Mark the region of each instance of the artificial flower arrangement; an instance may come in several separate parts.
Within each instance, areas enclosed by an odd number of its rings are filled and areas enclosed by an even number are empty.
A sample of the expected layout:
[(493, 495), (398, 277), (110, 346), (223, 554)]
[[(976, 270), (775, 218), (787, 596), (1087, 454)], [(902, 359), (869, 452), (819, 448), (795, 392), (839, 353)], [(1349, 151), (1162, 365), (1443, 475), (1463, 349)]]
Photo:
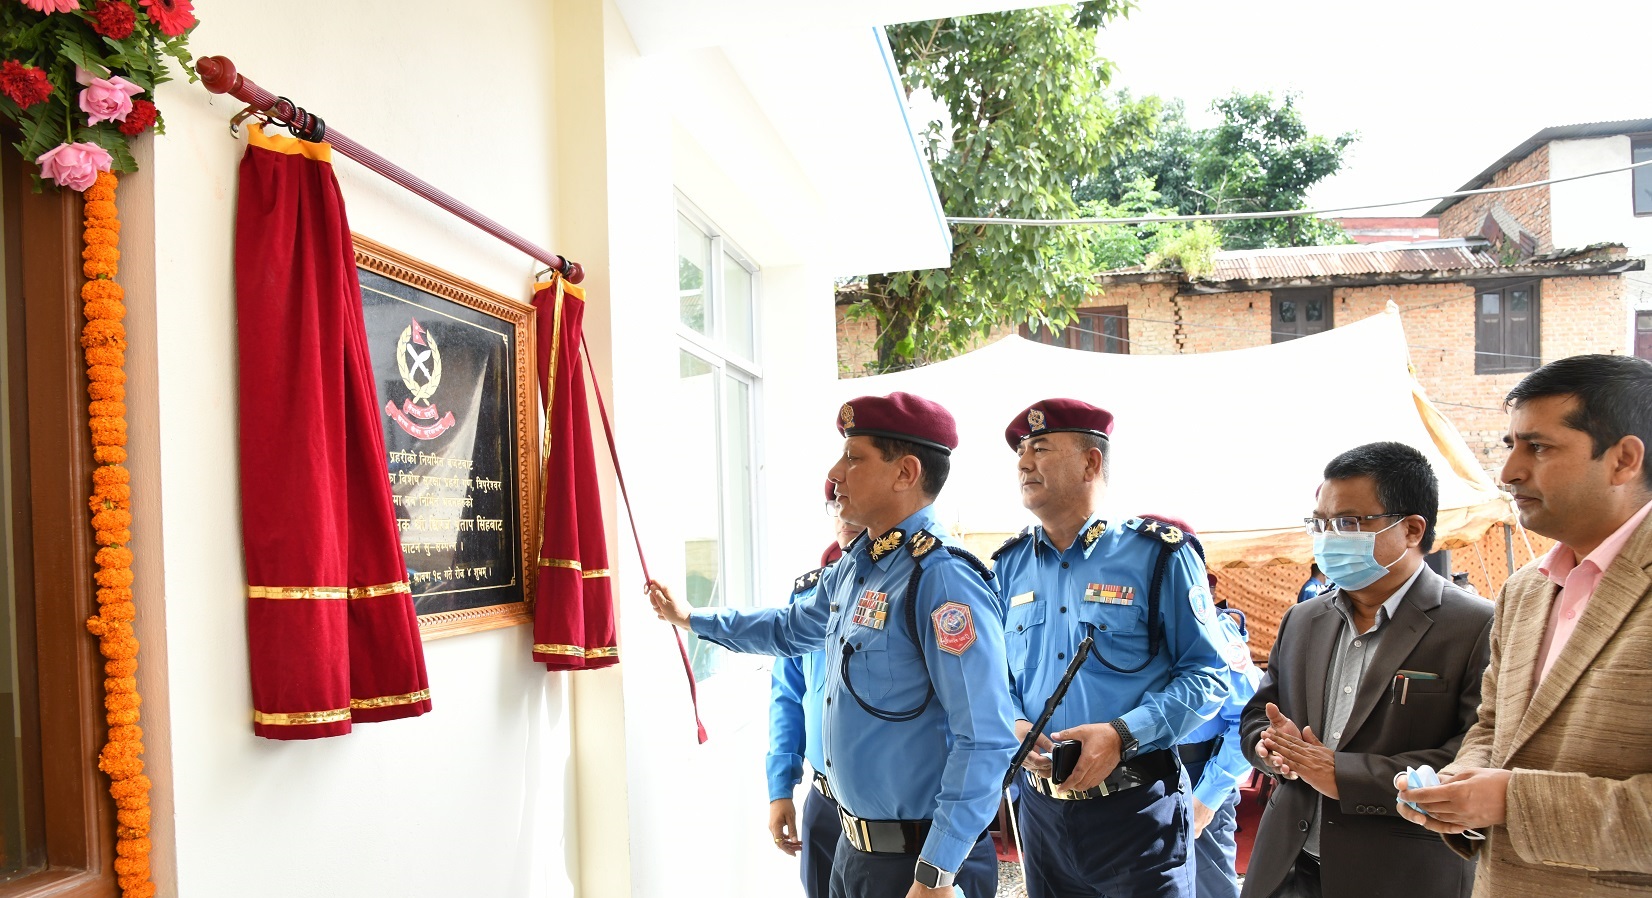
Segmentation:
[(165, 128), (153, 99), (155, 86), (169, 79), (163, 56), (172, 56), (192, 81), (197, 80), (186, 45), (188, 33), (197, 23), (190, 0), (0, 0), (0, 113), (20, 127), (19, 153), (40, 166), (39, 178), (82, 192), (95, 183), (98, 171), (130, 172), (137, 169), (127, 142), (152, 127), (160, 134)]

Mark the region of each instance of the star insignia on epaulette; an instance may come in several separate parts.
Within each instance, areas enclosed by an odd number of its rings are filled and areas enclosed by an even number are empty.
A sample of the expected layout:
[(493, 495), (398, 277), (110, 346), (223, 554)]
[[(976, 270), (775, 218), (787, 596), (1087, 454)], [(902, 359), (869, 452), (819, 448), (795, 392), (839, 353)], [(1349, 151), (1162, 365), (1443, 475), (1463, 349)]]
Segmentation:
[(1083, 534), (1083, 543), (1086, 550), (1092, 547), (1095, 543), (1106, 531), (1107, 525), (1105, 521), (1098, 520), (1091, 525)]
[(798, 594), (812, 587), (817, 584), (824, 568), (820, 568), (795, 578), (793, 594)]
[(921, 529), (911, 539), (908, 546), (910, 553), (914, 559), (922, 558), (934, 549), (939, 544), (939, 540), (933, 535)]
[(997, 549), (992, 553), (991, 558), (995, 561), (1003, 553), (1008, 549), (1031, 536), (1033, 531), (1031, 527), (1027, 527), (1018, 533), (1010, 537)]
[(897, 528), (891, 530), (874, 540), (869, 550), (870, 557), (873, 562), (877, 562), (901, 545), (905, 537), (905, 533)]
[(1154, 533), (1158, 531), (1160, 525), (1158, 521), (1149, 519), (1143, 529), (1145, 532)]

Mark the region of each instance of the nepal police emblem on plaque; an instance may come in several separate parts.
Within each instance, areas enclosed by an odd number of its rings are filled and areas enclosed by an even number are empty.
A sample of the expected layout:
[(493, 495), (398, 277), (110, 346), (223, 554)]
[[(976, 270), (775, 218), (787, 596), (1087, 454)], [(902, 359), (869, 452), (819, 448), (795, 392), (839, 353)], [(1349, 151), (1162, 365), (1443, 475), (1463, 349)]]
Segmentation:
[(971, 612), (967, 605), (956, 602), (945, 602), (932, 613), (932, 619), (939, 648), (958, 657), (975, 642), (977, 636), (973, 623)]
[(401, 332), (396, 349), (397, 366), (403, 382), (411, 395), (398, 409), (393, 400), (386, 402), (385, 411), (407, 434), (421, 440), (434, 439), (456, 424), (456, 419), (450, 410), (444, 417), (430, 400), (441, 382), (442, 362), (435, 336), (421, 326), (417, 319), (411, 319), (410, 325)]

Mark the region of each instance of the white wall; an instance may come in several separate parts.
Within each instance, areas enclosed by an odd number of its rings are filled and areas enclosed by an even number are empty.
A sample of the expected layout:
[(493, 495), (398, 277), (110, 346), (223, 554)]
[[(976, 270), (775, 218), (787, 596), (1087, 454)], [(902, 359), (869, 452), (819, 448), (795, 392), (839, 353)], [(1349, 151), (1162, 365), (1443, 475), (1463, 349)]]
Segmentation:
[[(759, 317), (763, 344), (760, 437), (761, 594), (767, 602), (785, 602), (793, 576), (812, 567), (826, 538), (820, 512), (820, 481), (840, 445), (833, 427), (834, 408), (805, 398), (836, 375), (830, 276), (810, 268), (810, 236), (818, 226), (819, 196), (780, 145), (718, 50), (662, 58), (638, 56), (622, 20), (608, 5), (607, 118), (610, 169), (625, 174), (609, 180), (611, 310), (620, 322), (612, 346), (592, 348), (612, 362), (618, 437), (652, 575), (671, 583), (682, 576), (673, 511), (679, 473), (671, 434), (657, 427), (668, 392), (658, 388), (677, 378), (675, 224), (677, 190), (747, 251), (761, 269)], [(766, 745), (767, 676), (755, 660), (732, 665), (699, 687), (710, 742), (696, 744), (682, 666), (670, 629), (653, 617), (639, 589), (642, 576), (626, 534), (621, 537), (619, 589), (623, 640), (623, 720), (609, 731), (625, 733), (623, 781), (613, 787), (628, 802), (631, 893), (637, 896), (798, 895), (797, 864), (776, 851), (766, 831), (767, 805), (762, 758)]]
[[(549, 675), (530, 662), (526, 627), (426, 643), (435, 711), (421, 718), (362, 726), (346, 737), (293, 744), (251, 736), (237, 481), (232, 230), (239, 144), (224, 129), (239, 103), (178, 83), (160, 92), (170, 131), (155, 147), (156, 272), (168, 699), (177, 872), (162, 895), (583, 896), (785, 895), (798, 893), (796, 862), (775, 851), (766, 829), (767, 663), (747, 658), (700, 686), (710, 743), (696, 744), (681, 661), (670, 629), (653, 618), (610, 477), (605, 476), (623, 663), (595, 674)], [(783, 604), (795, 575), (812, 567), (826, 539), (819, 484), (841, 446), (827, 389), (836, 374), (831, 271), (822, 251), (822, 185), (795, 158), (722, 50), (641, 56), (613, 0), (485, 0), (458, 8), (431, 0), (285, 4), (282, 37), (273, 36), (266, 5), (244, 0), (200, 0), (194, 51), (230, 56), (250, 79), (323, 115), (327, 122), (535, 241), (585, 263), (593, 370), (606, 388), (652, 574), (680, 580), (673, 435), (659, 427), (677, 372), (676, 212), (679, 192), (706, 214), (760, 267), (759, 597)], [(354, 230), (508, 295), (526, 297), (533, 262), (341, 157), (336, 166)]]
[[(1552, 238), (1555, 248), (1574, 248), (1602, 242), (1622, 243), (1630, 255), (1652, 260), (1652, 216), (1634, 216), (1631, 193), (1633, 172), (1625, 171), (1553, 185), (1550, 189)], [(1620, 136), (1551, 142), (1550, 146), (1550, 176), (1557, 178), (1621, 167), (1631, 162), (1630, 137)], [(1625, 274), (1624, 352), (1634, 352), (1634, 311), (1652, 309), (1652, 272), (1642, 271)]]
[[(520, 627), (426, 643), (434, 712), (419, 718), (360, 726), (346, 737), (295, 743), (258, 740), (251, 732), (238, 505), (232, 245), (236, 168), (242, 149), (225, 128), (240, 104), (181, 81), (160, 89), (169, 130), (155, 148), (159, 372), (169, 699), (175, 810), (177, 882), (162, 882), (162, 894), (191, 896), (555, 896), (576, 894), (568, 681), (530, 662), (528, 629)], [(557, 247), (553, 54), (552, 9), (537, 0), (480, 0), (457, 7), (432, 0), (297, 0), (274, 7), (249, 0), (198, 0), (194, 53), (229, 55), (247, 77), (316, 111), (334, 126), (540, 243)], [(527, 297), (531, 263), (522, 255), (341, 157), (336, 165), (353, 229), (510, 296)]]

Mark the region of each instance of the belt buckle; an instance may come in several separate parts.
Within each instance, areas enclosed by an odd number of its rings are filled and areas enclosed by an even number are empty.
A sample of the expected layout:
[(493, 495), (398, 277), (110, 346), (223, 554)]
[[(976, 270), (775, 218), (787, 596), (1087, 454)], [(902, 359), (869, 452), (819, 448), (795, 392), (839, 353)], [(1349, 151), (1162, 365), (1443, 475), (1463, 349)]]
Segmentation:
[(862, 821), (850, 814), (840, 806), (838, 812), (842, 829), (846, 837), (855, 849), (861, 851), (869, 850), (866, 846), (869, 840), (864, 837), (860, 828)]

